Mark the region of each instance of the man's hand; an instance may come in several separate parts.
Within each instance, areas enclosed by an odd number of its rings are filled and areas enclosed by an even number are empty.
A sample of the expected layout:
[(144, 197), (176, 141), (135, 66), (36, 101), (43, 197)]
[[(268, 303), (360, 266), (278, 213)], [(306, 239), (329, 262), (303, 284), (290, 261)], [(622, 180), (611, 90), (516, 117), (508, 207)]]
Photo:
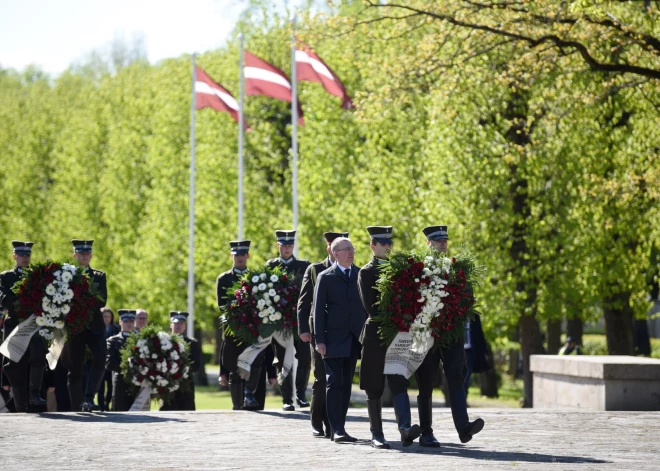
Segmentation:
[(309, 333), (303, 333), (299, 336), (302, 341), (307, 343), (311, 341), (311, 334)]
[(323, 343), (317, 343), (316, 348), (316, 349), (321, 355), (325, 355), (326, 353), (326, 345)]
[(226, 375), (220, 375), (218, 379), (218, 381), (219, 385), (224, 387), (228, 386), (228, 382), (227, 377)]
[(9, 391), (10, 390), (10, 386), (8, 385), (3, 385), (3, 389), (6, 391)]
[(268, 385), (271, 387), (273, 387), (275, 384), (277, 380), (277, 378), (268, 378)]
[(55, 387), (48, 387), (47, 392), (53, 392), (55, 391)]

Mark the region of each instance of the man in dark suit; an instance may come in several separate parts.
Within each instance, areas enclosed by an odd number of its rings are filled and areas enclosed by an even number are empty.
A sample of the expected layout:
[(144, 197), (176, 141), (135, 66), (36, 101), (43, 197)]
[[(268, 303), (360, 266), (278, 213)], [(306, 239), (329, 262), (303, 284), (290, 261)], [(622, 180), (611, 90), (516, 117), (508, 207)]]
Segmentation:
[(341, 237), (334, 240), (331, 245), (331, 251), (336, 261), (333, 265), (319, 275), (315, 290), (313, 311), (317, 350), (323, 357), (326, 373), (327, 386), (326, 391), (326, 405), (329, 422), (333, 433), (333, 440), (337, 443), (357, 441), (345, 432), (345, 420), (350, 401), (352, 382), (358, 355), (361, 347), (359, 339), (366, 317), (359, 294), (357, 282), (359, 269), (353, 264), (355, 249), (349, 239)]
[(136, 312), (135, 310), (119, 309), (118, 314), (120, 321), (121, 332), (107, 339), (107, 352), (105, 364), (105, 368), (112, 373), (113, 392), (112, 397), (112, 406), (111, 410), (114, 412), (123, 412), (129, 410), (135, 400), (135, 396), (129, 392), (128, 386), (121, 372), (121, 351), (125, 344), (127, 339), (134, 331)]
[[(105, 273), (90, 267), (90, 262), (93, 256), (92, 251), (93, 240), (82, 240), (74, 239), (72, 242), (74, 251), (73, 256), (76, 260), (78, 265), (89, 276), (91, 284), (96, 286), (100, 299), (96, 299), (90, 324), (84, 331), (69, 338), (64, 348), (65, 356), (64, 360), (68, 369), (68, 387), (72, 411), (79, 411), (92, 412), (100, 409), (94, 402), (94, 398), (99, 391), (105, 372), (106, 345), (105, 326), (101, 309), (107, 304), (107, 279)], [(92, 356), (90, 369), (86, 384), (83, 384), (83, 372), (86, 346), (90, 351)]]
[(195, 401), (195, 391), (193, 374), (199, 370), (201, 363), (202, 352), (200, 343), (197, 339), (186, 337), (187, 319), (190, 313), (182, 311), (172, 311), (169, 313), (171, 322), (170, 326), (172, 334), (177, 334), (181, 336), (188, 347), (188, 351), (190, 362), (190, 374), (187, 379), (182, 380), (188, 382), (188, 390), (185, 391), (181, 388), (174, 392), (168, 402), (163, 404), (160, 409), (162, 411), (196, 410)]
[(319, 274), (330, 267), (335, 261), (330, 248), (332, 242), (339, 237), (349, 237), (349, 232), (324, 232), (328, 256), (324, 261), (311, 264), (306, 269), (303, 279), (297, 308), (299, 336), (301, 341), (310, 344), (311, 361), (313, 368), (314, 381), (312, 387), (312, 396), (310, 414), (313, 437), (331, 437), (331, 428), (328, 421), (326, 409), (326, 388), (325, 369), (322, 356), (315, 349), (315, 338), (313, 334), (314, 330), (311, 313), (314, 299), (314, 291)]
[[(263, 409), (265, 401), (266, 388), (265, 384), (266, 378), (266, 372), (263, 357), (257, 358), (252, 366), (250, 380), (246, 382), (239, 376), (237, 363), (238, 358), (247, 346), (243, 344), (239, 345), (239, 340), (232, 336), (225, 336), (221, 346), (221, 381), (223, 373), (228, 374), (228, 382), (234, 410), (246, 409), (251, 410)], [(251, 240), (241, 240), (229, 242), (233, 264), (232, 269), (220, 274), (216, 281), (216, 293), (218, 305), (222, 310), (231, 300), (226, 291), (247, 272), (247, 262), (250, 257), (249, 251)], [(269, 378), (269, 383), (274, 384), (275, 379)]]
[(387, 347), (383, 345), (378, 333), (379, 323), (373, 318), (380, 314), (379, 305), (379, 295), (376, 285), (381, 273), (381, 268), (387, 261), (393, 245), (393, 226), (369, 226), (367, 229), (371, 238), (370, 247), (374, 255), (373, 259), (360, 270), (358, 276), (358, 285), (361, 299), (368, 316), (361, 336), (362, 350), (362, 358), (360, 372), (360, 388), (366, 391), (368, 411), (372, 436), (371, 443), (372, 447), (380, 449), (390, 449), (390, 444), (385, 440), (382, 428), (382, 407), (381, 403), (386, 377), (392, 391), (394, 407), (403, 446), (410, 446), (416, 438), (420, 436), (420, 428), (417, 424), (411, 425), (410, 403), (408, 394), (409, 380), (401, 375), (384, 375), (385, 360)]
[[(300, 282), (310, 262), (306, 260), (297, 259), (294, 254), (296, 230), (275, 230), (279, 257), (267, 261), (266, 266), (270, 269), (280, 267)], [(296, 401), (299, 407), (309, 407), (310, 405), (306, 398), (306, 394), (311, 368), (311, 356), (306, 344), (294, 337), (294, 344), (298, 361), (296, 372)], [(293, 403), (293, 380), (292, 375), (288, 375), (284, 380), (281, 387), (284, 411), (294, 411), (295, 407)], [(273, 342), (279, 366), (283, 364), (285, 349), (278, 342)]]
[[(3, 358), (4, 364), (3, 371), (10, 384), (16, 412), (28, 412), (28, 406), (41, 407), (46, 406), (46, 401), (41, 397), (40, 393), (44, 371), (46, 350), (43, 338), (36, 333), (30, 341), (28, 349), (20, 360), (16, 362)], [(13, 285), (20, 280), (25, 270), (30, 264), (33, 242), (12, 241), (13, 251), (13, 257), (16, 263), (13, 269), (0, 273), (0, 309), (7, 311), (7, 316), (4, 322), (4, 329), (5, 339), (22, 322), (14, 308), (14, 304), (17, 299), (16, 295), (12, 290)]]
[[(439, 447), (440, 445), (434, 437), (432, 427), (432, 397), (433, 385), (441, 358), (446, 378), (450, 399), (450, 404), (453, 420), (460, 439), (462, 443), (469, 442), (475, 434), (479, 433), (484, 428), (484, 420), (479, 418), (472, 422), (468, 418), (466, 398), (464, 387), (464, 383), (466, 372), (466, 359), (464, 345), (462, 338), (448, 347), (441, 349), (434, 349), (429, 352), (415, 374), (419, 385), (418, 409), (422, 434), (419, 441), (420, 445), (431, 447)], [(448, 244), (448, 237), (447, 226), (430, 226), (422, 229), (427, 239), (427, 245), (442, 253), (446, 253)]]

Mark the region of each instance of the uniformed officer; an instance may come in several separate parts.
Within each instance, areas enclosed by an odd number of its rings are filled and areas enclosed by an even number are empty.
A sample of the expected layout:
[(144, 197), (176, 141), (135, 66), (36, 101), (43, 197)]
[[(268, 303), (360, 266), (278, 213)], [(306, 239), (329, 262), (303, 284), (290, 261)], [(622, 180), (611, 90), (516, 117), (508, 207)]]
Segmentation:
[(411, 425), (410, 401), (407, 390), (409, 382), (403, 375), (384, 375), (385, 357), (388, 348), (383, 345), (378, 333), (379, 323), (373, 319), (379, 314), (379, 294), (376, 287), (383, 264), (387, 262), (393, 245), (393, 226), (368, 226), (367, 230), (370, 236), (370, 247), (374, 257), (358, 273), (358, 285), (361, 299), (368, 316), (361, 335), (362, 351), (362, 361), (360, 371), (360, 388), (366, 391), (368, 411), (372, 436), (371, 442), (372, 448), (389, 449), (390, 445), (384, 438), (382, 427), (382, 407), (381, 403), (386, 377), (392, 392), (395, 412), (403, 446), (409, 446), (420, 434), (420, 428), (417, 424)]
[[(200, 342), (194, 338), (190, 338), (185, 335), (189, 313), (181, 311), (170, 311), (170, 323), (171, 333), (181, 335), (188, 346), (188, 352), (190, 360), (190, 373), (198, 372), (201, 363), (201, 356), (202, 354)], [(183, 380), (188, 382), (188, 387), (186, 391), (182, 388), (180, 388), (172, 394), (169, 401), (161, 406), (160, 411), (173, 410), (196, 410), (195, 403), (194, 375), (190, 374), (188, 378)]]
[[(73, 256), (78, 264), (89, 277), (92, 284), (96, 286), (99, 297), (95, 301), (91, 321), (89, 325), (84, 331), (69, 338), (65, 347), (66, 356), (65, 361), (68, 368), (68, 387), (72, 411), (83, 411), (88, 412), (101, 410), (94, 402), (94, 398), (98, 392), (105, 373), (104, 364), (106, 353), (105, 325), (101, 309), (107, 304), (107, 278), (104, 272), (91, 268), (90, 263), (93, 256), (92, 251), (93, 240), (86, 240), (74, 239), (72, 242), (74, 251)], [(83, 370), (86, 346), (91, 353), (91, 367), (85, 384), (83, 384)]]
[(135, 324), (136, 310), (120, 309), (118, 313), (120, 320), (120, 324), (121, 332), (107, 339), (107, 352), (105, 368), (112, 372), (113, 393), (112, 400), (112, 411), (119, 412), (128, 411), (135, 400), (135, 396), (129, 392), (129, 389), (121, 372), (121, 350), (124, 346), (128, 337), (133, 333)]
[[(40, 395), (45, 365), (46, 345), (43, 339), (36, 333), (30, 341), (28, 350), (18, 362), (14, 362), (8, 359), (3, 359), (4, 363), (3, 371), (10, 384), (16, 412), (27, 412), (28, 406), (44, 407), (47, 403)], [(15, 267), (11, 270), (0, 273), (0, 307), (8, 312), (4, 324), (4, 339), (22, 322), (14, 308), (14, 304), (17, 299), (16, 295), (12, 290), (13, 285), (20, 280), (30, 263), (33, 242), (12, 241), (13, 251), (13, 257), (15, 261)]]
[[(248, 410), (257, 410), (263, 408), (265, 401), (265, 378), (266, 372), (263, 364), (265, 356), (258, 357), (252, 365), (249, 381), (245, 381), (239, 376), (237, 363), (238, 357), (245, 350), (246, 344), (239, 345), (239, 340), (232, 336), (225, 335), (221, 348), (221, 365), (229, 371), (229, 387), (233, 405), (233, 410), (240, 410), (244, 408)], [(233, 264), (233, 268), (220, 274), (216, 281), (216, 293), (218, 306), (223, 309), (230, 301), (226, 291), (247, 272), (247, 261), (250, 257), (249, 251), (251, 240), (229, 242)]]
[(297, 308), (299, 336), (301, 341), (310, 343), (310, 353), (314, 379), (312, 387), (312, 397), (310, 409), (310, 414), (313, 436), (331, 438), (332, 432), (327, 418), (326, 403), (326, 385), (325, 368), (322, 356), (316, 351), (313, 325), (311, 313), (314, 299), (314, 290), (318, 274), (331, 267), (335, 260), (330, 249), (332, 241), (339, 237), (349, 238), (349, 232), (325, 232), (326, 248), (328, 255), (324, 261), (310, 264), (305, 271), (302, 282)]
[[(418, 410), (422, 432), (419, 442), (422, 446), (436, 447), (440, 446), (433, 434), (432, 423), (432, 397), (433, 385), (441, 358), (447, 382), (452, 415), (456, 430), (462, 443), (469, 442), (475, 434), (479, 433), (484, 428), (484, 421), (479, 418), (470, 423), (468, 416), (464, 383), (466, 372), (466, 359), (463, 339), (459, 339), (453, 344), (445, 348), (431, 350), (415, 373), (419, 389), (418, 402)], [(427, 245), (442, 253), (446, 253), (449, 240), (447, 226), (430, 226), (422, 229), (427, 239)]]
[[(289, 274), (295, 276), (299, 283), (311, 262), (305, 260), (299, 260), (293, 255), (295, 244), (296, 230), (275, 230), (279, 257), (267, 261), (266, 266), (271, 269), (279, 266)], [(296, 401), (299, 407), (310, 407), (306, 397), (306, 392), (310, 374), (311, 364), (311, 356), (310, 351), (306, 344), (294, 337), (294, 344), (298, 361), (296, 373)], [(284, 411), (294, 411), (295, 407), (293, 403), (293, 375), (288, 375), (281, 386)], [(284, 359), (285, 348), (274, 341), (275, 349), (280, 369)]]

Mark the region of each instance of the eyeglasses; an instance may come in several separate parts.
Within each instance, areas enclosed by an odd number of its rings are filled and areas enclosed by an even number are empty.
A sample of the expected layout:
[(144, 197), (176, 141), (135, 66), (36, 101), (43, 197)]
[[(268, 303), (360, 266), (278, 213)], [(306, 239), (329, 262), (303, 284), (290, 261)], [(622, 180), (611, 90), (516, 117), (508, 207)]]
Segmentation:
[(354, 247), (347, 247), (345, 248), (336, 250), (335, 252), (348, 251), (346, 252), (352, 253), (350, 252), (354, 253), (356, 251)]

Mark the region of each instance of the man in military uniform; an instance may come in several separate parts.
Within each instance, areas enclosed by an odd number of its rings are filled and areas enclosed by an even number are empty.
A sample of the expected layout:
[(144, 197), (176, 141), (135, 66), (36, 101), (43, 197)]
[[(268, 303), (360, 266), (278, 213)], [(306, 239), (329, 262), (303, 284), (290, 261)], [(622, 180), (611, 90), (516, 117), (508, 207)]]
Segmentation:
[[(105, 325), (101, 309), (107, 304), (107, 280), (104, 272), (91, 268), (92, 250), (93, 240), (84, 240), (74, 239), (72, 242), (74, 251), (73, 256), (76, 260), (78, 265), (89, 276), (91, 284), (96, 286), (99, 298), (96, 299), (90, 324), (84, 331), (69, 338), (65, 347), (65, 361), (68, 368), (68, 387), (72, 411), (82, 411), (89, 412), (101, 410), (98, 406), (94, 404), (94, 398), (98, 392), (105, 373), (104, 364), (106, 353)], [(83, 384), (83, 371), (86, 347), (88, 347), (92, 355), (90, 368), (86, 384)]]
[(121, 351), (125, 344), (127, 339), (134, 332), (136, 312), (135, 310), (119, 309), (118, 313), (120, 320), (120, 324), (121, 332), (107, 339), (107, 353), (105, 365), (106, 370), (112, 371), (113, 396), (112, 397), (112, 411), (117, 412), (128, 411), (135, 400), (135, 396), (130, 393), (127, 385), (121, 372)]
[[(10, 384), (16, 412), (28, 412), (28, 406), (41, 407), (46, 406), (46, 401), (41, 397), (40, 392), (44, 373), (46, 349), (45, 341), (36, 333), (30, 341), (29, 348), (18, 362), (14, 362), (8, 359), (3, 359), (4, 363), (3, 371)], [(11, 289), (16, 282), (20, 280), (24, 272), (28, 267), (30, 263), (33, 242), (12, 241), (13, 251), (13, 257), (15, 261), (15, 267), (11, 270), (0, 273), (0, 308), (7, 311), (7, 316), (4, 323), (4, 338), (8, 337), (11, 333), (21, 322), (14, 308), (14, 304), (17, 299), (16, 294)]]
[[(294, 276), (299, 283), (302, 279), (303, 275), (310, 264), (308, 260), (299, 260), (293, 255), (295, 244), (296, 230), (275, 230), (277, 245), (280, 257), (266, 261), (266, 266), (271, 269), (281, 267), (290, 275)], [(308, 346), (294, 337), (294, 344), (298, 361), (296, 373), (296, 401), (299, 407), (309, 407), (310, 405), (306, 398), (306, 393), (311, 367), (311, 355)], [(293, 403), (293, 376), (290, 374), (285, 378), (281, 387), (284, 411), (294, 411), (295, 407)], [(285, 348), (274, 341), (274, 346), (280, 371), (284, 360)]]
[(301, 342), (310, 343), (311, 358), (314, 378), (312, 389), (312, 397), (310, 409), (310, 414), (313, 436), (330, 438), (332, 434), (331, 428), (328, 421), (326, 407), (326, 386), (325, 369), (322, 356), (316, 351), (313, 325), (311, 313), (314, 299), (314, 291), (318, 275), (323, 271), (331, 267), (335, 260), (330, 249), (332, 241), (339, 237), (348, 238), (349, 232), (324, 232), (324, 237), (326, 241), (328, 257), (324, 261), (310, 264), (305, 271), (303, 278), (297, 309), (299, 335)]
[[(225, 335), (221, 348), (221, 360), (223, 367), (229, 371), (229, 387), (233, 405), (233, 411), (242, 409), (253, 410), (263, 409), (265, 401), (265, 378), (266, 372), (263, 367), (264, 356), (259, 356), (252, 365), (250, 379), (245, 381), (239, 376), (237, 362), (238, 358), (245, 349), (246, 345), (239, 345), (239, 341), (235, 337)], [(227, 290), (247, 272), (247, 261), (250, 256), (249, 251), (251, 240), (229, 242), (233, 264), (232, 269), (220, 274), (216, 281), (216, 293), (218, 306), (222, 309), (231, 301), (227, 294)]]
[(189, 313), (181, 311), (170, 311), (170, 316), (171, 322), (170, 326), (172, 334), (176, 334), (181, 335), (188, 346), (188, 352), (190, 360), (190, 374), (188, 378), (183, 380), (188, 382), (187, 392), (181, 388), (174, 392), (168, 402), (163, 404), (160, 411), (175, 410), (196, 410), (195, 403), (195, 396), (194, 381), (192, 373), (198, 372), (201, 362), (201, 356), (202, 354), (200, 342), (194, 338), (190, 338), (185, 335)]
[(362, 353), (362, 361), (360, 371), (360, 388), (366, 391), (368, 411), (372, 436), (371, 443), (372, 447), (380, 449), (389, 449), (390, 445), (384, 438), (382, 427), (382, 407), (381, 403), (386, 377), (392, 392), (394, 407), (403, 446), (410, 446), (415, 439), (420, 436), (420, 428), (417, 424), (411, 425), (410, 403), (408, 393), (409, 381), (403, 375), (384, 375), (385, 357), (388, 348), (383, 345), (378, 333), (379, 323), (373, 319), (379, 314), (379, 294), (376, 287), (377, 280), (379, 279), (382, 265), (388, 261), (393, 243), (393, 226), (368, 226), (367, 230), (370, 236), (370, 245), (373, 255), (373, 259), (360, 269), (358, 276), (358, 286), (362, 303), (369, 316), (361, 333)]
[[(448, 347), (441, 349), (434, 349), (429, 352), (415, 374), (419, 388), (418, 403), (418, 409), (422, 434), (418, 443), (423, 446), (436, 447), (440, 446), (433, 434), (432, 425), (432, 396), (433, 386), (440, 360), (442, 361), (448, 387), (451, 410), (454, 423), (462, 443), (469, 442), (475, 434), (479, 433), (484, 428), (484, 421), (479, 418), (472, 422), (469, 421), (464, 384), (466, 373), (466, 358), (463, 339), (460, 339)], [(427, 245), (442, 253), (446, 253), (449, 239), (447, 230), (447, 226), (430, 226), (422, 229), (427, 239)]]

